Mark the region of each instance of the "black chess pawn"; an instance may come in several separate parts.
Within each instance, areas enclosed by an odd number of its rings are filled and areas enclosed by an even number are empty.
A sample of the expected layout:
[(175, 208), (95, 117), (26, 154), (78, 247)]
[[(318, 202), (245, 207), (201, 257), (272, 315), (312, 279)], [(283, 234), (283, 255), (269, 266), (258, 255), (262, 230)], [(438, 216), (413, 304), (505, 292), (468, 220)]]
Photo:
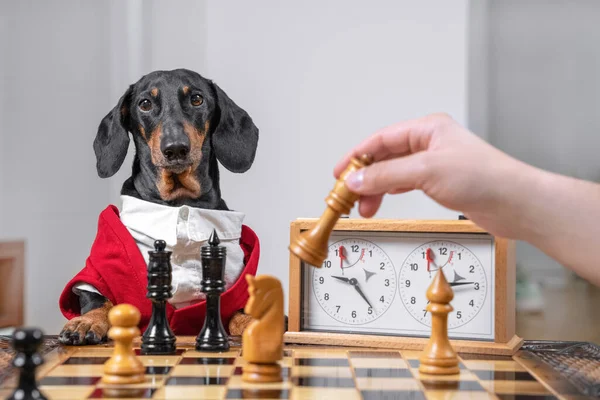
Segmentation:
[(224, 276), (226, 260), (226, 248), (218, 245), (221, 244), (215, 229), (214, 229), (207, 246), (203, 246), (201, 250), (202, 268), (203, 278), (201, 282), (201, 290), (206, 296), (206, 313), (203, 327), (196, 340), (196, 349), (199, 351), (210, 351), (214, 352), (227, 351), (229, 348), (228, 336), (222, 324), (220, 313), (220, 298), (221, 294), (225, 289)]
[(170, 261), (171, 251), (165, 251), (166, 245), (165, 241), (157, 239), (154, 243), (155, 251), (149, 251), (147, 298), (152, 301), (153, 308), (152, 315), (147, 328), (142, 337), (141, 352), (143, 354), (164, 355), (176, 353), (176, 338), (169, 325), (166, 313), (166, 303), (168, 299), (172, 297), (172, 269)]
[(12, 346), (16, 353), (13, 362), (13, 366), (20, 369), (18, 386), (7, 400), (46, 400), (46, 398), (40, 391), (37, 386), (35, 372), (37, 367), (43, 364), (43, 359), (38, 350), (42, 342), (43, 336), (43, 332), (39, 329), (32, 328), (28, 329), (18, 329), (13, 333), (12, 340)]

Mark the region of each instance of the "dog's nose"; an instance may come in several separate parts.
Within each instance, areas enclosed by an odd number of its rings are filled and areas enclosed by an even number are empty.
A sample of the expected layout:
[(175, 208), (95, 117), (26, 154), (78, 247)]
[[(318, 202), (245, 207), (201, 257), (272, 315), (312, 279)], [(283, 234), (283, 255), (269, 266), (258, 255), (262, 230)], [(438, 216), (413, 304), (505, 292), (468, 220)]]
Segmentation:
[(169, 161), (184, 160), (187, 156), (190, 150), (189, 146), (185, 143), (181, 142), (172, 142), (165, 145), (162, 151), (165, 157)]

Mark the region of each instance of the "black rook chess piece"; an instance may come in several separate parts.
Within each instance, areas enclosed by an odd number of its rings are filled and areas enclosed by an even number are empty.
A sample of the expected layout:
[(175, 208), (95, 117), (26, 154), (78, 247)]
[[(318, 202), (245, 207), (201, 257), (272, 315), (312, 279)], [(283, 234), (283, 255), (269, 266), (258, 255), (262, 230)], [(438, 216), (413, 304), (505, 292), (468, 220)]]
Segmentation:
[(203, 279), (201, 283), (201, 290), (206, 296), (206, 313), (203, 327), (196, 340), (196, 349), (199, 351), (214, 351), (212, 352), (227, 351), (229, 348), (228, 337), (221, 320), (220, 311), (220, 299), (221, 293), (225, 291), (224, 274), (226, 259), (226, 248), (218, 245), (221, 244), (215, 229), (214, 229), (207, 246), (203, 246), (201, 250), (202, 267)]
[(176, 338), (169, 325), (166, 314), (166, 303), (168, 299), (172, 297), (172, 269), (170, 261), (171, 251), (165, 251), (166, 245), (165, 241), (157, 239), (154, 243), (155, 251), (149, 251), (147, 298), (152, 301), (153, 308), (152, 315), (147, 328), (142, 337), (141, 352), (143, 354), (164, 355), (176, 353)]
[(46, 400), (46, 398), (38, 389), (35, 378), (35, 369), (43, 363), (43, 359), (38, 350), (42, 342), (43, 336), (43, 332), (39, 329), (31, 328), (33, 329), (18, 329), (13, 333), (12, 342), (13, 349), (15, 350), (16, 354), (13, 360), (13, 366), (20, 369), (18, 386), (7, 400)]

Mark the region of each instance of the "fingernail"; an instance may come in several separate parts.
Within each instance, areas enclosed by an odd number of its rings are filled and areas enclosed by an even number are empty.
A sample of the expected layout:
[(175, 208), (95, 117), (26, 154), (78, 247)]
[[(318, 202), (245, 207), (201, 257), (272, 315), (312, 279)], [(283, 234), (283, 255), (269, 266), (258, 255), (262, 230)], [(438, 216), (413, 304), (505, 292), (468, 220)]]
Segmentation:
[(361, 187), (363, 183), (364, 177), (364, 169), (361, 169), (357, 171), (350, 174), (345, 180), (346, 184), (350, 190), (359, 190)]

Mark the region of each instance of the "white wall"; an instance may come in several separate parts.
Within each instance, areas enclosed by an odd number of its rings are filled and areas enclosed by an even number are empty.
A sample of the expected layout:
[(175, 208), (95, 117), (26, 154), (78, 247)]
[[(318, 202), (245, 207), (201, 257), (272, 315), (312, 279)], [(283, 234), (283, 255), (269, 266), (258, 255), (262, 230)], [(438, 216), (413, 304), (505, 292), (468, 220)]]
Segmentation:
[[(5, 230), (3, 219), (4, 202), (2, 192), (3, 192), (4, 172), (3, 160), (4, 156), (3, 138), (6, 133), (5, 127), (4, 112), (5, 104), (4, 106), (5, 96), (1, 94), (6, 92), (5, 84), (6, 80), (6, 67), (2, 59), (6, 53), (7, 40), (0, 39), (0, 237), (2, 237)], [(4, 38), (7, 37), (7, 16), (5, 10), (5, 4), (0, 2), (0, 38)]]
[(5, 48), (1, 61), (7, 77), (4, 90), (0, 93), (4, 113), (0, 131), (3, 177), (0, 193), (3, 205), (0, 212), (4, 223), (0, 232), (2, 239), (26, 238), (26, 323), (42, 327), (49, 333), (57, 333), (64, 322), (58, 308), (58, 297), (65, 284), (84, 264), (96, 231), (97, 215), (108, 203), (108, 185), (97, 178), (92, 143), (99, 120), (106, 112), (110, 101), (107, 90), (109, 83), (107, 55), (111, 52), (108, 46), (107, 2), (45, 2), (22, 1), (2, 3), (2, 12), (6, 18), (5, 28), (10, 34), (0, 36)]
[[(546, 2), (493, 0), (490, 9), (490, 139), (492, 143), (516, 157), (542, 168), (572, 176), (596, 181), (600, 181), (600, 164), (597, 159), (600, 141), (600, 2), (581, 0), (565, 2)], [(565, 271), (555, 262), (532, 247), (521, 244), (518, 248), (518, 261), (539, 279), (561, 279)]]
[(468, 117), (467, 124), (468, 128), (487, 140), (489, 140), (489, 54), (489, 41), (490, 0), (477, 0), (469, 2), (468, 25), (468, 52), (467, 79), (468, 91), (467, 95), (468, 101), (468, 108), (467, 113)]

